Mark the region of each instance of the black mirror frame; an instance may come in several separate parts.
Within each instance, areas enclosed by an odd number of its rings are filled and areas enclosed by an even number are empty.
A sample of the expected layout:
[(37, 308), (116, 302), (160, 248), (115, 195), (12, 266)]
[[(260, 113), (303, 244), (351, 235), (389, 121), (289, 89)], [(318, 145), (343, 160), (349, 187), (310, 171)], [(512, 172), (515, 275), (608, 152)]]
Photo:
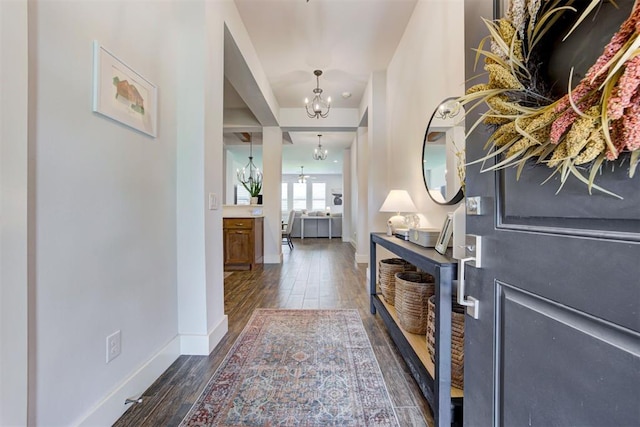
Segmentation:
[(423, 143), (422, 155), (420, 159), (424, 185), (428, 194), (430, 199), (436, 204), (445, 206), (450, 205), (454, 205), (460, 202), (464, 197), (464, 191), (461, 185), (458, 191), (450, 200), (442, 202), (434, 199), (430, 192), (425, 173), (424, 162), (427, 140), (429, 132), (430, 126), (437, 112), (439, 107), (444, 103), (448, 101), (458, 99), (455, 97), (450, 97), (441, 101), (438, 105), (434, 110), (430, 118), (427, 126), (425, 132)]

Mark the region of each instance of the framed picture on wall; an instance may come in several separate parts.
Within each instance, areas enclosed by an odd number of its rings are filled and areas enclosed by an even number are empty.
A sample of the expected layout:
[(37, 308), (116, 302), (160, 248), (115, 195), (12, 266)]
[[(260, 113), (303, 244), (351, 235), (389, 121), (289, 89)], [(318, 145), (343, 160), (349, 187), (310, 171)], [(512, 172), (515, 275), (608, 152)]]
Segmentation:
[(157, 86), (139, 74), (96, 41), (94, 41), (93, 104), (93, 111), (112, 119), (153, 137), (157, 137)]

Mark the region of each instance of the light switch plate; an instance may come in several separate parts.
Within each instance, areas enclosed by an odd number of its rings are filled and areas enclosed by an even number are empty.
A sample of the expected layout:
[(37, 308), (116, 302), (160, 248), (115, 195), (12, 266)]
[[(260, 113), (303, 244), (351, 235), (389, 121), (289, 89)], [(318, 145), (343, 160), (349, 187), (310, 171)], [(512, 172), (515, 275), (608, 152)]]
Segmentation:
[(215, 210), (219, 209), (219, 203), (217, 194), (213, 193), (209, 193), (209, 210)]

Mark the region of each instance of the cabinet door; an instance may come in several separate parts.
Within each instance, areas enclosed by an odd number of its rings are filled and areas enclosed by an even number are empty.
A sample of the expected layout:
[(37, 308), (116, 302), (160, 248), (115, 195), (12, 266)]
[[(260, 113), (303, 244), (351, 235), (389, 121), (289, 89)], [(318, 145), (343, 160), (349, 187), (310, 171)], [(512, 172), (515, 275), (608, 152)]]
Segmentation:
[(237, 229), (235, 230), (225, 230), (224, 235), (225, 240), (224, 244), (225, 256), (225, 265), (236, 264), (251, 264), (253, 255), (252, 240), (252, 230), (247, 230)]

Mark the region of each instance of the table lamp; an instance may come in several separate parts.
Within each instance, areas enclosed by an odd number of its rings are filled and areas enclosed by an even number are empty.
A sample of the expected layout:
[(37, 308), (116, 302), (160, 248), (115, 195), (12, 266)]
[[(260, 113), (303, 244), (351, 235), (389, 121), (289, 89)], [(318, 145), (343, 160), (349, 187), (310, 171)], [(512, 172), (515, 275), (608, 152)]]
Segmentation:
[(405, 218), (400, 212), (413, 213), (417, 211), (417, 209), (410, 196), (406, 190), (394, 190), (396, 189), (390, 191), (379, 211), (382, 212), (395, 212), (396, 214), (387, 220), (387, 235), (392, 235), (398, 228), (405, 228)]

